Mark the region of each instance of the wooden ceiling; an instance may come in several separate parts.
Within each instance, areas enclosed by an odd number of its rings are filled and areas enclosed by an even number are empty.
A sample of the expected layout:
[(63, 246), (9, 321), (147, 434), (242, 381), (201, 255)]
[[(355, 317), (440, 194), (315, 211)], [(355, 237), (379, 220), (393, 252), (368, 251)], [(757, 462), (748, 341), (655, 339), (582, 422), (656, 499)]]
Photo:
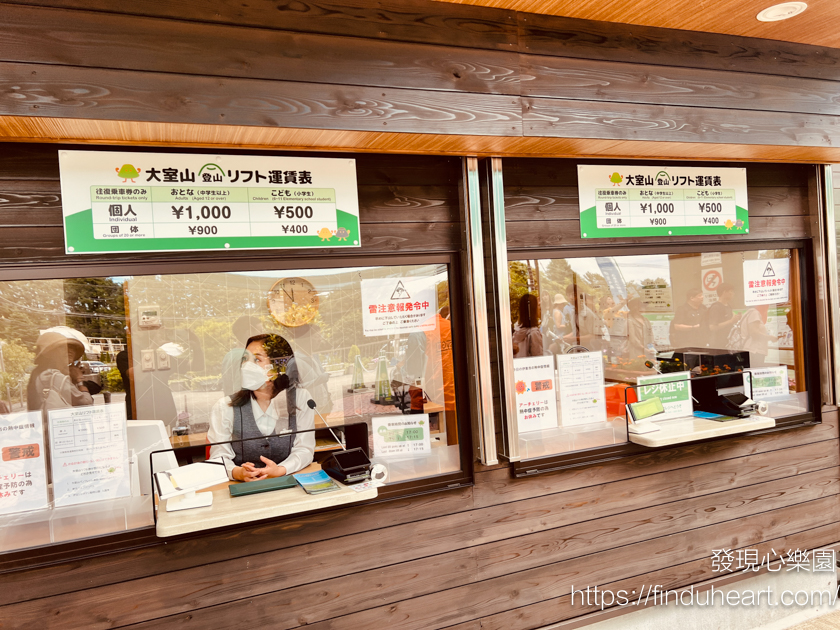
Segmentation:
[(524, 12), (610, 22), (753, 37), (840, 48), (840, 3), (836, 0), (807, 0), (808, 8), (804, 13), (784, 21), (769, 23), (759, 22), (755, 17), (760, 11), (784, 0), (636, 0), (436, 0), (443, 2), (501, 8)]

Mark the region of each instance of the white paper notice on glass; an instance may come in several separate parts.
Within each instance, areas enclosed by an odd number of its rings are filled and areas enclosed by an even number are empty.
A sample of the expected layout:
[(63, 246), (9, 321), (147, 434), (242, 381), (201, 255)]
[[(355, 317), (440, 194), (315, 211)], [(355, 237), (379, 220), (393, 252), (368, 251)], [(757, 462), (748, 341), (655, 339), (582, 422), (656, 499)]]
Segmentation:
[(554, 384), (554, 365), (553, 357), (549, 355), (514, 359), (515, 402), (517, 410), (518, 433), (525, 433), (558, 426), (556, 395)]
[(437, 311), (435, 286), (439, 278), (431, 277), (414, 277), (361, 279), (361, 290), (363, 321), (363, 334), (368, 337), (394, 334), (431, 331), (437, 326), (434, 317)]
[(561, 425), (566, 427), (607, 421), (603, 364), (603, 354), (598, 351), (585, 353), (556, 355), (561, 409)]
[(429, 420), (428, 414), (410, 414), (412, 415), (372, 416), (373, 444), (374, 457), (383, 458), (407, 457), (427, 455), (431, 453), (431, 446)]
[(693, 404), (691, 391), (690, 372), (677, 372), (651, 376), (637, 377), (637, 394), (640, 401), (656, 398), (660, 398), (665, 412), (654, 416), (649, 419), (655, 421), (691, 416), (693, 415)]
[(48, 507), (47, 477), (46, 475), (42, 418), (40, 411), (0, 415), (0, 504), (0, 515), (42, 509)]
[(760, 401), (775, 397), (780, 397), (789, 395), (788, 375), (788, 369), (786, 365), (761, 368), (751, 368), (744, 371), (751, 373), (752, 378), (744, 374), (744, 381), (745, 395), (753, 400)]
[(49, 417), (54, 503), (56, 507), (130, 496), (130, 477), (126, 430), (127, 422), (125, 405), (121, 403), (69, 408), (48, 411)]
[(744, 302), (746, 306), (751, 306), (769, 304), (775, 304), (787, 301), (789, 296), (790, 274), (790, 260), (787, 258), (773, 259), (745, 260), (743, 264)]

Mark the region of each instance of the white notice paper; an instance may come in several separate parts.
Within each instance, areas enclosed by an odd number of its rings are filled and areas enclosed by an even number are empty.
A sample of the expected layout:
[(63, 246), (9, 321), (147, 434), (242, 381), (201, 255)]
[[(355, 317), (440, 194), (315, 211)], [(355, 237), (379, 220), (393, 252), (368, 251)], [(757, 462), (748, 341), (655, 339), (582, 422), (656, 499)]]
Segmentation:
[(81, 407), (49, 411), (50, 436), (54, 494), (54, 502), (56, 507), (130, 496), (130, 478), (126, 432), (126, 409), (123, 403)]
[(743, 265), (744, 291), (744, 302), (746, 306), (762, 305), (766, 304), (771, 305), (788, 301), (790, 278), (790, 260), (786, 258), (774, 259), (744, 260)]
[(372, 416), (374, 445), (374, 456), (378, 458), (385, 457), (392, 457), (426, 455), (431, 453), (431, 446), (428, 414), (410, 414), (412, 415), (378, 416)]
[(8, 514), (44, 508), (48, 507), (47, 481), (45, 465), (42, 419), (40, 410), (34, 412), (0, 415), (0, 493), (0, 514)]
[(751, 373), (752, 378), (744, 374), (744, 381), (745, 395), (750, 398), (756, 401), (760, 401), (774, 397), (785, 396), (789, 394), (787, 366), (783, 365), (782, 366), (759, 368), (752, 368), (745, 371)]
[(515, 399), (519, 434), (558, 426), (556, 399), (556, 393), (554, 387), (554, 368), (552, 356), (538, 356), (514, 359)]
[(436, 324), (433, 317), (437, 312), (435, 286), (438, 279), (434, 277), (405, 277), (401, 278), (361, 279), (361, 289), (364, 335), (368, 337), (402, 333), (421, 332), (435, 330)]
[(606, 422), (605, 392), (603, 366), (603, 356), (600, 351), (584, 353), (556, 355), (559, 378), (559, 389), (561, 405), (561, 424), (566, 427), (599, 422)]

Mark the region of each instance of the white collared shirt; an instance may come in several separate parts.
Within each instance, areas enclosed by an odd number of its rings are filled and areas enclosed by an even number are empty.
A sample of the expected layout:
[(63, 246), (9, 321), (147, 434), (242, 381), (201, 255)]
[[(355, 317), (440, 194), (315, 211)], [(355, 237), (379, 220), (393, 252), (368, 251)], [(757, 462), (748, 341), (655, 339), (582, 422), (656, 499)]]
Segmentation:
[[(272, 399), (266, 411), (262, 410), (256, 399), (252, 398), (250, 402), (256, 424), (260, 432), (265, 436), (280, 432), (277, 425), (280, 419), (287, 417), (287, 391), (283, 391)], [(209, 443), (224, 442), (233, 439), (233, 424), (234, 414), (229, 395), (221, 399), (211, 408), (210, 423), (207, 436)], [(309, 465), (313, 460), (315, 444), (315, 435), (313, 431), (295, 434), (290, 454), (284, 461), (275, 463), (286, 468), (288, 475), (297, 472)], [(298, 431), (314, 429), (314, 410), (308, 407), (305, 403), (310, 397), (309, 391), (301, 388), (296, 388), (296, 401), (298, 408), (296, 414), (296, 425)], [(223, 457), (230, 480), (235, 466), (233, 461), (235, 454), (231, 444), (218, 444), (210, 447), (210, 457)], [(263, 462), (251, 462), (258, 466)]]

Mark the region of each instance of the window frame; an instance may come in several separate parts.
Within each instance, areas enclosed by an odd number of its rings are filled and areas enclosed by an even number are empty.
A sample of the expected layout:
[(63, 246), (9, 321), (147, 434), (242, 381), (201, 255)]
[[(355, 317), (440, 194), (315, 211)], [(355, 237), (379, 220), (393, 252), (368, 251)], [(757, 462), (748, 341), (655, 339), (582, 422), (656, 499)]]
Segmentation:
[[(819, 374), (818, 330), (815, 297), (808, 294), (807, 286), (815, 287), (814, 246), (811, 239), (774, 240), (772, 241), (742, 240), (734, 243), (700, 241), (696, 243), (664, 242), (660, 244), (638, 243), (599, 245), (589, 247), (528, 249), (527, 259), (564, 258), (590, 258), (609, 256), (692, 253), (699, 254), (702, 250), (726, 252), (755, 251), (767, 248), (799, 250), (800, 303), (803, 325), (802, 341), (805, 359), (805, 378), (811, 411), (786, 417), (778, 421), (775, 427), (740, 434), (696, 441), (688, 444), (718, 441), (815, 425), (822, 423), (822, 384)], [(628, 442), (623, 444), (617, 444), (510, 462), (513, 477), (527, 477), (541, 473), (602, 463), (651, 452), (650, 448)], [(508, 251), (508, 263), (521, 259), (521, 250)], [(519, 439), (518, 433), (508, 439)], [(664, 449), (680, 448), (676, 446)]]
[[(278, 250), (279, 255), (260, 250), (227, 258), (224, 252), (206, 252), (202, 255), (155, 255), (87, 258), (78, 262), (61, 261), (12, 263), (0, 266), (0, 282), (43, 280), (64, 280), (79, 277), (141, 276), (262, 271), (276, 271), (357, 267), (384, 267), (400, 265), (446, 264), (449, 275), (450, 320), (452, 325), (458, 443), (461, 468), (457, 471), (382, 487), (377, 498), (318, 511), (340, 510), (440, 491), (472, 486), (474, 482), (470, 394), (467, 379), (471, 371), (467, 369), (466, 316), (462, 262), (458, 252), (444, 252), (397, 254), (342, 254), (338, 256), (290, 256), (289, 250)], [(157, 538), (154, 523), (146, 527), (65, 542), (31, 547), (0, 553), (0, 572), (14, 571), (80, 559), (106, 553), (119, 552), (208, 535), (222, 531), (258, 527), (266, 523), (294, 519), (298, 515), (290, 515), (209, 530), (168, 538)]]

